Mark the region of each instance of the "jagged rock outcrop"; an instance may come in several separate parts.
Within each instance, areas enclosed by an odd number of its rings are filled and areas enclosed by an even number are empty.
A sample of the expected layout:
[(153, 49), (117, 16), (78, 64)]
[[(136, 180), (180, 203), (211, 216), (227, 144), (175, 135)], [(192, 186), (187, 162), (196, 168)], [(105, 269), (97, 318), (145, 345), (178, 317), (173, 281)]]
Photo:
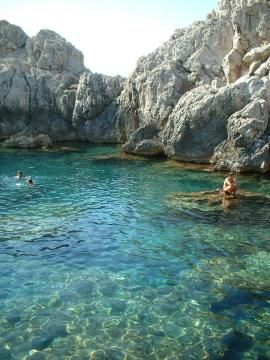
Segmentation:
[(136, 68), (127, 80), (92, 73), (84, 67), (82, 54), (58, 35), (48, 30), (43, 30), (31, 39), (19, 28), (0, 21), (0, 138), (4, 139), (13, 136), (12, 140), (29, 136), (48, 135), (51, 140), (76, 139), (94, 142), (123, 143), (124, 152), (146, 156), (163, 155), (182, 161), (198, 163), (212, 163), (215, 169), (265, 172), (270, 170), (269, 147), (270, 124), (269, 120), (270, 104), (270, 2), (266, 0), (221, 0), (217, 9), (210, 14), (205, 21), (196, 22), (187, 29), (177, 29), (169, 40), (152, 53), (139, 59)]
[[(114, 124), (115, 110), (111, 116), (105, 109), (111, 104), (113, 109), (115, 108), (115, 101), (112, 105), (113, 100), (117, 97), (122, 89), (124, 79), (119, 76), (112, 77), (99, 74), (85, 73), (81, 76), (78, 87), (72, 119), (74, 127), (79, 129), (79, 133), (82, 139), (86, 139), (92, 142), (102, 141), (103, 142), (121, 142), (120, 137), (115, 131), (117, 127), (115, 123)], [(111, 124), (111, 118), (113, 122)]]
[(265, 169), (269, 168), (270, 160), (270, 136), (268, 114), (268, 106), (265, 100), (261, 99), (255, 99), (240, 111), (233, 114), (228, 120), (228, 139), (224, 141), (216, 147), (215, 152), (211, 160), (219, 170), (231, 168), (236, 171), (253, 171), (264, 172)]
[[(264, 82), (255, 78), (251, 78), (238, 81), (230, 86), (226, 86), (219, 89), (214, 89), (209, 86), (201, 86), (189, 92), (181, 98), (170, 117), (166, 126), (161, 134), (165, 149), (165, 153), (169, 156), (177, 160), (194, 162), (208, 163), (211, 157), (214, 164), (215, 162), (215, 157), (212, 158), (215, 148), (226, 139), (232, 123), (227, 120), (237, 112), (241, 113), (246, 106), (255, 99), (259, 100), (264, 98), (265, 110), (268, 115), (268, 104), (270, 100), (268, 93), (270, 89), (270, 81)], [(252, 119), (248, 124), (252, 127)], [(267, 123), (264, 131), (267, 129)]]
[(123, 151), (139, 155), (148, 156), (155, 156), (164, 154), (164, 150), (162, 142), (160, 138), (159, 139), (159, 134), (160, 130), (154, 125), (148, 124), (150, 125), (143, 126), (136, 130), (135, 132), (123, 146)]
[(240, 77), (247, 74), (253, 74), (254, 70), (264, 61), (268, 58), (267, 53), (270, 50), (267, 50), (270, 38), (269, 20), (270, 12), (269, 2), (263, 0), (259, 1), (253, 0), (247, 1), (233, 0), (223, 0), (221, 4), (222, 10), (227, 9), (227, 13), (231, 18), (232, 25), (234, 30), (233, 43), (233, 47), (224, 59), (223, 66), (228, 83), (231, 83), (235, 81)]
[(55, 32), (48, 30), (41, 30), (37, 35), (27, 40), (26, 47), (28, 59), (28, 63), (33, 67), (38, 69), (54, 71), (61, 73), (68, 72), (77, 75), (81, 74), (85, 69), (83, 63), (83, 54), (79, 51), (71, 44), (69, 43)]
[[(119, 94), (122, 88), (123, 78), (109, 79), (106, 76), (92, 73), (84, 67), (82, 53), (55, 32), (48, 30), (42, 30), (35, 36), (30, 38), (18, 27), (10, 24), (6, 21), (0, 21), (0, 139), (7, 139), (5, 146), (33, 147), (48, 146), (56, 141), (75, 139), (80, 139), (80, 130), (73, 124), (75, 101), (83, 103), (85, 95), (80, 89), (80, 78), (90, 78), (95, 85), (98, 81), (104, 85), (98, 88), (99, 95), (103, 100), (103, 108), (100, 102), (91, 102), (91, 111), (97, 115)], [(93, 99), (97, 96), (95, 86), (90, 84), (87, 93)], [(78, 118), (77, 106), (74, 116)], [(84, 104), (84, 111), (88, 105), (88, 104)], [(95, 94), (90, 94), (93, 89)]]
[(214, 81), (219, 84), (226, 83), (222, 67), (222, 60), (232, 45), (232, 27), (225, 18), (218, 18), (214, 13), (208, 16), (207, 22), (196, 22), (190, 28), (177, 30), (173, 35), (169, 41), (164, 44), (153, 53), (146, 57), (139, 59), (136, 69), (126, 82), (124, 89), (119, 99), (122, 115), (125, 120), (126, 125), (127, 138), (140, 127), (149, 124), (155, 123), (159, 129), (166, 124), (169, 117), (181, 97), (190, 90), (201, 84), (210, 84)]
[(4, 58), (8, 56), (12, 52), (15, 56), (15, 53), (24, 47), (26, 43), (27, 38), (28, 38), (26, 34), (24, 33), (20, 27), (13, 25), (10, 24), (6, 21), (0, 21), (0, 56)]
[[(165, 155), (178, 160), (201, 163), (212, 163), (216, 169), (236, 169), (240, 171), (256, 171), (265, 172), (270, 170), (269, 153), (269, 122), (264, 122), (263, 130), (250, 138), (249, 144), (244, 143), (240, 151), (239, 143), (232, 141), (231, 128), (242, 127), (238, 121), (242, 114), (246, 118), (246, 109), (253, 108), (254, 103), (264, 102), (264, 119), (269, 116), (270, 26), (270, 3), (265, 0), (222, 0), (217, 11), (212, 12), (204, 22), (195, 23), (189, 29), (176, 31), (172, 38), (155, 52), (140, 60), (135, 71), (127, 81), (120, 98), (120, 105), (125, 122), (129, 125), (127, 136), (128, 141), (123, 148), (126, 152), (139, 153), (139, 145), (144, 139), (135, 140), (136, 131), (150, 124), (160, 130), (156, 136), (163, 148)], [(261, 113), (257, 110), (244, 125), (248, 128), (255, 128), (261, 120)], [(165, 91), (168, 83), (173, 92)], [(232, 150), (235, 155), (229, 159)], [(239, 151), (245, 153), (245, 157), (240, 155)]]

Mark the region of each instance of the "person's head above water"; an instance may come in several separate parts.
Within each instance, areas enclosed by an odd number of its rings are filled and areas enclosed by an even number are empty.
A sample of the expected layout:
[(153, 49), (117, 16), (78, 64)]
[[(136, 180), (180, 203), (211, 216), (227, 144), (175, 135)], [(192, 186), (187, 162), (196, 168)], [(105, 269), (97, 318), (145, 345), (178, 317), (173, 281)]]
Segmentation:
[(34, 183), (32, 179), (30, 177), (27, 181), (27, 184), (30, 185), (34, 185)]
[(22, 178), (23, 176), (23, 174), (21, 170), (18, 170), (17, 173), (16, 177), (18, 178)]

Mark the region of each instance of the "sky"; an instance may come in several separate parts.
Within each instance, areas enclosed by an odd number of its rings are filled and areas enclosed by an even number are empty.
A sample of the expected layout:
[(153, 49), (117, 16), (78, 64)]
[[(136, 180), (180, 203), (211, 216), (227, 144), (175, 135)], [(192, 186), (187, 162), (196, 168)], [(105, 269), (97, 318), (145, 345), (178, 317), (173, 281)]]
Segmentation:
[(84, 65), (92, 71), (108, 75), (121, 75), (126, 77), (134, 70), (139, 57), (145, 56), (167, 41), (176, 29), (186, 27), (198, 20), (204, 20), (207, 14), (218, 6), (218, 0), (45, 0), (0, 0), (0, 19), (5, 20), (22, 28), (28, 36), (34, 36), (42, 29), (49, 29), (56, 32), (72, 44), (84, 54)]

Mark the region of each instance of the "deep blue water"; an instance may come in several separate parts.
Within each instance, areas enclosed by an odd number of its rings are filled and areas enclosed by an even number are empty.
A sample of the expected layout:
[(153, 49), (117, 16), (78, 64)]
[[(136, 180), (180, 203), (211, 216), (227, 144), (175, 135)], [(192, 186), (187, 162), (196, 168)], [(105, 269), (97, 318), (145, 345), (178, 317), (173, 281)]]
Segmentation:
[[(199, 168), (189, 169), (171, 161), (121, 156), (120, 146), (85, 145), (71, 144), (71, 146), (54, 151), (0, 150), (0, 295), (1, 307), (0, 330), (0, 359), (47, 359), (152, 359), (270, 359), (270, 266), (269, 205), (262, 200), (245, 202), (229, 208), (222, 206), (212, 209), (196, 210), (177, 205), (173, 200), (175, 193), (217, 189), (223, 184), (224, 174), (211, 173)], [(261, 194), (270, 194), (270, 180), (265, 176), (239, 176), (240, 187)], [(30, 187), (13, 177), (19, 169), (36, 182), (36, 187)]]

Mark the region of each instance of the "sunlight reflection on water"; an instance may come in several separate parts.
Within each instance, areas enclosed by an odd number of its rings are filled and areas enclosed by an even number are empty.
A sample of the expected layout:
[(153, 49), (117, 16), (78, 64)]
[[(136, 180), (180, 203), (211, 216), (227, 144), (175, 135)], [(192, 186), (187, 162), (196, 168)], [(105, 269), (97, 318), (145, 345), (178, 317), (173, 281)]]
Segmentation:
[[(90, 359), (183, 359), (256, 358), (270, 355), (268, 341), (270, 312), (269, 205), (263, 201), (239, 203), (229, 209), (218, 205), (216, 209), (179, 207), (167, 201), (174, 193), (216, 189), (223, 180), (222, 175), (174, 167), (167, 161), (119, 158), (119, 147), (81, 146), (78, 151), (47, 153), (27, 151), (2, 151), (0, 166), (0, 296), (2, 308), (0, 323), (0, 353), (4, 358), (25, 359)], [(240, 181), (249, 190), (260, 188), (261, 194), (269, 192), (269, 182), (262, 178), (244, 177)], [(36, 187), (30, 188), (23, 182), (18, 186), (13, 176), (19, 168), (30, 174), (37, 183)]]

